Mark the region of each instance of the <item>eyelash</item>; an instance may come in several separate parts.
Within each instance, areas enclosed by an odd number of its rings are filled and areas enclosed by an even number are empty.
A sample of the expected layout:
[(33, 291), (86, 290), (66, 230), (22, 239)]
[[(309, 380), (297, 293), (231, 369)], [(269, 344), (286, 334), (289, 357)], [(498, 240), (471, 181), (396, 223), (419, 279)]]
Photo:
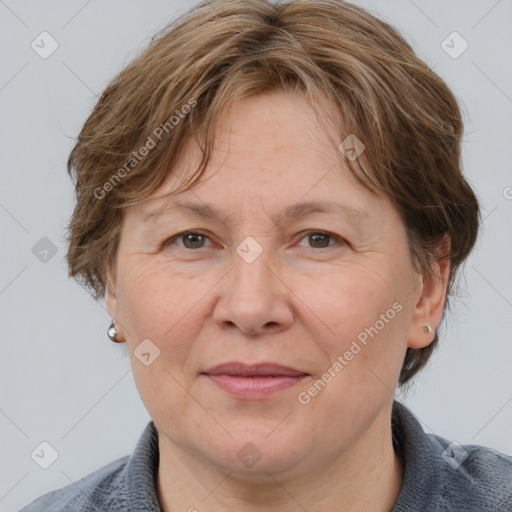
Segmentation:
[[(188, 235), (198, 235), (210, 238), (207, 234), (200, 231), (186, 231), (177, 234), (166, 240), (163, 245), (164, 248), (167, 247), (175, 242), (175, 240), (180, 239)], [(329, 232), (314, 230), (309, 231), (305, 232), (301, 239), (301, 240), (308, 236), (313, 234), (327, 236), (339, 243), (340, 242), (345, 242), (342, 238)], [(191, 251), (203, 249), (208, 247), (200, 247), (196, 249), (193, 249), (182, 246), (179, 246), (180, 248), (189, 250)], [(336, 244), (331, 244), (326, 247), (317, 248), (311, 247), (309, 248), (313, 249), (327, 249), (332, 247)]]

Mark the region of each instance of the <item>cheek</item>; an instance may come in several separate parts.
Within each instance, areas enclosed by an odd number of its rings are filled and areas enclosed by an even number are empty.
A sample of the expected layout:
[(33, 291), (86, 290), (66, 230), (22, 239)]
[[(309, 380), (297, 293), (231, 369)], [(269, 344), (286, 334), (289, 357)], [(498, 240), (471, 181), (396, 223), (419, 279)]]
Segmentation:
[[(185, 275), (178, 272), (170, 272), (168, 268), (154, 263), (143, 262), (126, 269), (120, 288), (120, 311), (129, 331), (127, 339), (135, 382), (141, 398), (152, 418), (161, 424), (179, 424), (181, 418), (185, 417), (191, 404), (186, 390), (192, 382), (192, 376), (182, 372), (202, 327), (202, 321), (198, 318), (201, 313), (201, 300), (211, 287), (205, 281), (204, 277)], [(158, 355), (150, 365), (146, 366), (136, 357), (137, 348), (144, 339), (150, 339), (159, 350)], [(172, 396), (172, 407), (166, 407), (169, 403)]]
[(351, 376), (351, 380), (366, 380), (370, 368), (377, 373), (382, 371), (384, 375), (396, 374), (401, 365), (401, 356), (405, 345), (404, 336), (407, 314), (400, 283), (397, 276), (393, 279), (391, 268), (382, 267), (380, 272), (375, 272), (375, 266), (365, 267), (360, 266), (334, 273), (328, 278), (304, 282), (301, 288), (301, 300), (317, 315), (318, 335), (321, 331), (325, 336), (316, 337), (316, 341), (331, 363), (341, 356), (347, 363), (343, 371)]
[(128, 341), (132, 344), (145, 338), (149, 338), (161, 343), (169, 339), (173, 339), (172, 330), (180, 330), (183, 320), (193, 312), (194, 308), (207, 293), (211, 287), (201, 275), (193, 275), (169, 270), (168, 266), (157, 262), (143, 261), (124, 269), (123, 280), (120, 284), (119, 291), (119, 309), (122, 316), (119, 320), (124, 321), (129, 333)]
[(304, 304), (317, 314), (318, 320), (325, 324), (333, 335), (350, 336), (356, 336), (361, 330), (374, 324), (381, 313), (385, 313), (399, 298), (400, 292), (391, 279), (384, 277), (383, 272), (377, 273), (373, 268), (355, 267), (345, 268), (320, 278), (302, 278), (300, 285), (300, 297)]

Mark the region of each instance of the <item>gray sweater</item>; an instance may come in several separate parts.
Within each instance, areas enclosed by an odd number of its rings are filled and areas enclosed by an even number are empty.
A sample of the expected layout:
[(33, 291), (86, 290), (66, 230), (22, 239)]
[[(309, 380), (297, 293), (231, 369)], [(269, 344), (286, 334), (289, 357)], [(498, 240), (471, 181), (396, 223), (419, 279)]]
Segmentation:
[[(404, 460), (404, 476), (401, 490), (392, 512), (512, 512), (512, 457), (489, 448), (475, 445), (462, 446), (435, 435), (425, 433), (416, 417), (402, 404), (396, 401), (393, 405), (392, 418), (393, 439)], [(156, 489), (156, 477), (159, 459), (158, 444), (158, 433), (151, 421), (143, 432), (132, 455), (116, 460), (73, 484), (40, 497), (19, 512), (161, 512)]]

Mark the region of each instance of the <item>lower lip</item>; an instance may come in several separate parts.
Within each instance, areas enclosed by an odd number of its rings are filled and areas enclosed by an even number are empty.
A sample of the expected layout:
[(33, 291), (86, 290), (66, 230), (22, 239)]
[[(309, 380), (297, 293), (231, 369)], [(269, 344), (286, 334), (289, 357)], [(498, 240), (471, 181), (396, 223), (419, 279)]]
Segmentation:
[(223, 375), (205, 375), (221, 388), (240, 398), (249, 399), (262, 399), (277, 392), (294, 386), (305, 379), (308, 375), (303, 375), (295, 377), (285, 376), (278, 376), (272, 377), (268, 376), (250, 377)]

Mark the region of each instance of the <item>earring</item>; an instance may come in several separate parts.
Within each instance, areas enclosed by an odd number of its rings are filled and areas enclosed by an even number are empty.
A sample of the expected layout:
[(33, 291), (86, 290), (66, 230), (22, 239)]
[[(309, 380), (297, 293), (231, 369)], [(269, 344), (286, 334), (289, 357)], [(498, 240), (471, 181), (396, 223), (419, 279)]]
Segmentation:
[(433, 331), (432, 327), (428, 324), (424, 324), (426, 325), (423, 325), (422, 329), (425, 333), (429, 333), (433, 332)]
[(118, 339), (119, 331), (116, 329), (114, 320), (111, 324), (107, 331), (107, 334), (110, 340), (117, 343), (123, 342), (122, 341)]

